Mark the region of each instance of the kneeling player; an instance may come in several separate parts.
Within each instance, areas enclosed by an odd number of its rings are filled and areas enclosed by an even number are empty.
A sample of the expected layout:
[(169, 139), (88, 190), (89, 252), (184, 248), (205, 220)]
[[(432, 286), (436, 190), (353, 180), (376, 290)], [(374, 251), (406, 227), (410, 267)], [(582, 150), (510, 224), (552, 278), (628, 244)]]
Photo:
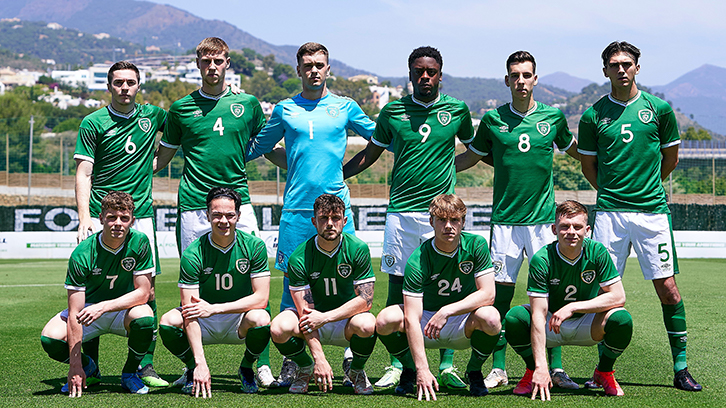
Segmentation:
[[(288, 260), (289, 286), (296, 309), (283, 310), (271, 323), (272, 340), (282, 354), (296, 363), (298, 367), (295, 377), (289, 389), (291, 393), (307, 393), (310, 378), (314, 377), (319, 389), (325, 392), (332, 388), (333, 372), (322, 350), (322, 344), (350, 347), (353, 354), (349, 375), (356, 394), (372, 394), (372, 387), (363, 368), (375, 347), (375, 316), (369, 312), (372, 305), (375, 277), (371, 265), (370, 253), (367, 245), (357, 237), (342, 231), (346, 221), (344, 203), (338, 196), (323, 194), (315, 200), (313, 224), (316, 228), (317, 235), (298, 246)], [(306, 341), (312, 354), (312, 359), (305, 351)]]
[(236, 229), (241, 199), (237, 192), (229, 188), (215, 187), (207, 195), (207, 214), (212, 230), (194, 241), (184, 252), (181, 259), (179, 284), (182, 306), (171, 310), (162, 316), (159, 329), (164, 345), (187, 365), (185, 373), (176, 384), (181, 384), (183, 393), (192, 393), (196, 396), (211, 397), (211, 377), (204, 353), (203, 344), (246, 344), (246, 350), (238, 371), (241, 381), (241, 390), (246, 393), (255, 393), (258, 389), (251, 366), (268, 344), (270, 315), (265, 309), (268, 303), (270, 279), (266, 247), (261, 239)]
[(55, 316), (45, 326), (41, 334), (41, 342), (44, 349), (52, 359), (70, 364), (67, 382), (60, 391), (69, 392), (71, 397), (80, 397), (83, 389), (101, 381), (100, 374), (95, 361), (81, 352), (81, 343), (107, 333), (111, 333), (128, 337), (128, 357), (122, 370), (121, 383), (122, 388), (136, 394), (145, 394), (149, 391), (137, 374), (138, 365), (152, 341), (154, 326), (153, 312), (147, 304), (150, 292), (152, 273), (154, 269), (151, 247), (145, 234), (132, 229), (134, 205), (132, 197), (126, 193), (111, 191), (102, 199), (100, 217), (103, 229), (79, 244), (73, 252), (69, 261), (65, 285), (68, 292), (68, 308)]
[(549, 400), (552, 383), (548, 369), (545, 348), (566, 345), (592, 346), (599, 343), (599, 362), (593, 376), (594, 381), (604, 388), (606, 395), (619, 396), (624, 394), (614, 377), (613, 365), (616, 359), (630, 343), (633, 328), (630, 314), (624, 309), (625, 295), (621, 279), (605, 247), (600, 243), (585, 237), (589, 231), (587, 211), (583, 205), (574, 201), (565, 201), (557, 206), (555, 223), (552, 228), (557, 237), (557, 241), (545, 246), (533, 256), (530, 266), (528, 288), (530, 304), (513, 308), (506, 314), (507, 340), (514, 350), (523, 357), (527, 368), (525, 374), (513, 391), (517, 395), (530, 395), (534, 400), (539, 392), (542, 400)]
[(473, 349), (466, 373), (470, 384), (470, 393), (476, 397), (488, 394), (480, 368), (497, 343), (501, 326), (499, 314), (492, 305), (495, 297), (494, 272), (486, 239), (478, 235), (462, 232), (467, 208), (459, 197), (452, 195), (438, 195), (429, 206), (430, 222), (434, 230), (434, 237), (426, 241), (413, 252), (406, 265), (403, 288), (404, 304), (388, 306), (377, 316), (376, 327), (378, 335), (390, 353), (402, 361), (404, 368), (396, 394), (414, 393), (414, 383), (418, 390), (418, 399), (436, 397), (434, 390), (438, 391), (438, 382), (430, 372), (424, 348)]

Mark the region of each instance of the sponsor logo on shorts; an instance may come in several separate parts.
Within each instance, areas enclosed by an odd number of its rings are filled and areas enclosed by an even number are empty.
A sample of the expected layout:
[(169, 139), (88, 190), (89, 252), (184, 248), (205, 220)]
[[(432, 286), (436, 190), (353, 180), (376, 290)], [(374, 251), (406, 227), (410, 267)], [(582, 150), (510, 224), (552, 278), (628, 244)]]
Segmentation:
[(653, 118), (653, 116), (654, 116), (652, 111), (647, 109), (641, 109), (643, 110), (638, 111), (638, 116), (641, 121), (645, 124), (649, 123)]
[(101, 275), (102, 271), (102, 268), (94, 268), (92, 271), (92, 275)]
[(660, 268), (663, 271), (670, 271), (671, 269), (671, 264), (669, 263), (665, 263), (661, 265)]
[(560, 283), (560, 279), (555, 278), (550, 280), (550, 285), (559, 285)]
[(132, 257), (127, 257), (121, 260), (121, 265), (124, 270), (128, 271), (132, 271), (136, 265), (136, 260)]
[(472, 261), (464, 261), (460, 263), (459, 264), (459, 269), (463, 274), (467, 274), (468, 275), (474, 269), (474, 265)]
[(596, 276), (596, 272), (593, 270), (586, 270), (581, 273), (581, 278), (583, 282), (587, 284), (592, 284), (590, 283), (594, 282)]
[(383, 256), (383, 262), (384, 262), (386, 266), (391, 267), (395, 264), (395, 258), (393, 255), (385, 254)]
[(311, 273), (310, 276), (311, 279), (316, 280), (320, 277), (321, 272), (316, 272), (318, 271)]
[(138, 122), (138, 124), (141, 130), (146, 133), (147, 132), (150, 130), (151, 126), (151, 122), (149, 118), (141, 118)]
[(446, 111), (439, 111), (437, 114), (437, 119), (441, 125), (445, 126), (449, 124), (451, 122), (452, 116), (450, 112)]
[(236, 269), (242, 274), (244, 274), (248, 272), (250, 267), (250, 263), (249, 259), (243, 258), (242, 259), (238, 259), (236, 262)]
[(334, 118), (336, 118), (338, 117), (340, 112), (338, 107), (334, 106), (328, 106), (326, 109), (326, 113), (330, 116)]
[(203, 274), (207, 275), (211, 274), (214, 268), (212, 267), (208, 267), (203, 269)]
[(502, 133), (509, 133), (509, 126), (507, 125), (503, 125), (499, 127), (499, 132)]
[(237, 118), (241, 117), (243, 115), (245, 110), (243, 105), (241, 104), (235, 103), (230, 105), (230, 109), (232, 114)]
[(347, 264), (342, 264), (338, 265), (337, 270), (340, 276), (344, 278), (346, 278), (350, 276), (352, 272), (352, 268), (351, 265)]
[(536, 124), (536, 128), (538, 132), (544, 136), (548, 135), (549, 131), (550, 133), (551, 128), (550, 124), (545, 122), (540, 122)]

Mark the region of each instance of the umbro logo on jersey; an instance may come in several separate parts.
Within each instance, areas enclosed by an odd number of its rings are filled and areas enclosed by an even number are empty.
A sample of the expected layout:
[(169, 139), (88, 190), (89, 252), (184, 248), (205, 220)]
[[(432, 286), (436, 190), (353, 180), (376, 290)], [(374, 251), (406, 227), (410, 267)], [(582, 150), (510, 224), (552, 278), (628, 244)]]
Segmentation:
[(352, 272), (352, 268), (351, 265), (345, 264), (342, 264), (338, 265), (337, 270), (338, 272), (341, 277), (346, 278), (350, 276)]
[(606, 125), (610, 124), (612, 121), (612, 119), (608, 117), (601, 119), (600, 122), (601, 124)]
[(649, 123), (653, 118), (653, 112), (647, 109), (643, 109), (639, 111), (638, 112), (638, 116), (641, 121), (645, 124)]
[(461, 272), (468, 275), (474, 269), (474, 265), (472, 261), (466, 261), (459, 263), (459, 268)]
[(151, 120), (148, 118), (141, 118), (138, 122), (138, 124), (141, 130), (146, 133), (147, 132), (151, 129)]
[(406, 114), (402, 114), (400, 117), (401, 120), (404, 121), (410, 121), (410, 115)]
[(548, 135), (551, 129), (550, 124), (545, 122), (540, 122), (536, 124), (537, 131), (544, 136)]
[(241, 117), (244, 113), (245, 110), (243, 105), (235, 103), (230, 105), (230, 109), (232, 114), (237, 118)]
[(392, 255), (387, 254), (383, 255), (383, 261), (388, 267), (392, 267), (395, 263), (395, 257)]
[(133, 270), (136, 265), (136, 260), (132, 257), (127, 257), (121, 260), (121, 265), (124, 270), (129, 271), (129, 272)]
[(207, 275), (212, 273), (212, 272), (214, 268), (212, 267), (208, 267), (203, 269), (203, 274)]
[(437, 279), (440, 275), (439, 273), (432, 275), (430, 279), (433, 281)]
[(586, 270), (581, 273), (581, 278), (583, 282), (587, 284), (591, 284), (595, 279), (597, 273), (593, 270)]
[(201, 109), (193, 112), (193, 117), (198, 118), (203, 116), (203, 113)]
[(316, 272), (318, 271), (311, 273), (310, 276), (311, 279), (316, 280), (320, 277), (321, 272)]
[(326, 113), (330, 116), (334, 118), (336, 118), (338, 117), (340, 112), (338, 108), (338, 107), (333, 106), (329, 106), (327, 107), (326, 108)]
[(449, 124), (451, 122), (452, 116), (450, 112), (444, 111), (439, 111), (437, 114), (437, 119), (441, 125), (445, 126)]
[(117, 134), (117, 129), (113, 128), (114, 129), (110, 129), (106, 134), (108, 136), (113, 136)]
[(250, 261), (247, 259), (242, 258), (244, 259), (238, 259), (236, 262), (236, 269), (242, 274), (244, 274), (248, 272), (250, 267)]
[(92, 271), (92, 275), (101, 275), (102, 273), (102, 268), (94, 268)]
[(509, 127), (506, 125), (504, 125), (499, 127), (499, 132), (502, 133), (509, 133)]
[(560, 283), (560, 279), (555, 278), (551, 280), (550, 281), (550, 285), (559, 285)]

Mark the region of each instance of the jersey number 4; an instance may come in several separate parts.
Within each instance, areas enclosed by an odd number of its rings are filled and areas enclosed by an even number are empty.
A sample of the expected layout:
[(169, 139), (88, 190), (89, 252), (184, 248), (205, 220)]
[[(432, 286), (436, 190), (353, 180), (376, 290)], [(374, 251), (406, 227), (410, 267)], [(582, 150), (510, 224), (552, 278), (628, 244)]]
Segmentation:
[(218, 117), (213, 127), (213, 131), (219, 132), (219, 135), (222, 136), (224, 135), (224, 128), (223, 124), (222, 119), (221, 117)]

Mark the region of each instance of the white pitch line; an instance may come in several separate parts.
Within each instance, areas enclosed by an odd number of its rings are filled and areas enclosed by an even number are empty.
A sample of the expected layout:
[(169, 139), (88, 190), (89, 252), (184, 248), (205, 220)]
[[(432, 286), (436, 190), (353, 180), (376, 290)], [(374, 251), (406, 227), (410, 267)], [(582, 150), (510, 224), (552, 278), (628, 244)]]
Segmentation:
[(17, 288), (24, 287), (38, 287), (59, 286), (64, 286), (64, 284), (24, 284), (22, 285), (0, 285), (0, 288), (12, 288), (19, 287)]

